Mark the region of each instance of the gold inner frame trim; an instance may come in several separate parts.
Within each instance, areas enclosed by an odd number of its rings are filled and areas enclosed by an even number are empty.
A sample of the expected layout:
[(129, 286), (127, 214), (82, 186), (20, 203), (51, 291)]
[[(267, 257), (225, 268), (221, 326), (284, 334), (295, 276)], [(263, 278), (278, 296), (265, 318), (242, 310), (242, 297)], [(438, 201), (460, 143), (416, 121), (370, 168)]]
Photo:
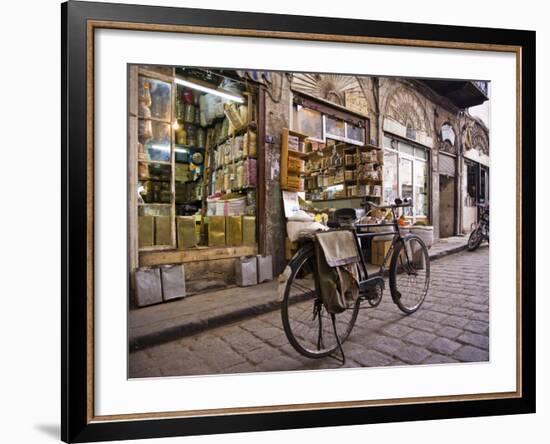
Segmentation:
[[(521, 187), (522, 173), (521, 155), (522, 137), (521, 79), (522, 51), (521, 46), (479, 43), (439, 41), (324, 34), (311, 34), (295, 32), (270, 31), (247, 29), (221, 28), (180, 25), (151, 24), (115, 21), (87, 20), (87, 224), (87, 317), (87, 418), (89, 423), (170, 418), (184, 418), (204, 416), (217, 416), (279, 412), (290, 412), (308, 410), (322, 410), (340, 408), (353, 408), (424, 403), (436, 403), (518, 398), (522, 396), (521, 304), (522, 298), (521, 288), (522, 276), (521, 262), (522, 252), (522, 241), (521, 237), (522, 219), (521, 205), (522, 199)], [(164, 32), (262, 38), (268, 38), (400, 46), (412, 47), (506, 52), (515, 53), (516, 59), (516, 256), (516, 391), (481, 394), (473, 394), (400, 398), (381, 400), (369, 400), (227, 408), (162, 412), (151, 412), (95, 416), (94, 411), (94, 257), (93, 249), (94, 243), (94, 45), (94, 31), (101, 28), (137, 31)]]

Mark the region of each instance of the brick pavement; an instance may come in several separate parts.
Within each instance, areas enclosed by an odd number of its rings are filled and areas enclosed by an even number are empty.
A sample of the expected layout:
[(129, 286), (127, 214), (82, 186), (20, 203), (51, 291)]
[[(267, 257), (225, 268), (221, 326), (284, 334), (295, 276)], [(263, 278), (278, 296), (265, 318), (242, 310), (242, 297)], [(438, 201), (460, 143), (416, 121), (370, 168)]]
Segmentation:
[[(489, 361), (489, 248), (483, 248), (473, 252), (461, 252), (432, 262), (430, 291), (422, 307), (416, 313), (406, 316), (393, 304), (388, 288), (384, 293), (384, 299), (378, 307), (360, 311), (357, 322), (344, 347), (347, 360), (345, 367), (359, 367)], [(302, 357), (289, 344), (282, 327), (279, 310), (216, 328), (164, 344), (129, 353), (129, 377), (173, 376), (270, 371), (321, 369), (342, 367), (335, 359), (327, 358), (314, 360)]]

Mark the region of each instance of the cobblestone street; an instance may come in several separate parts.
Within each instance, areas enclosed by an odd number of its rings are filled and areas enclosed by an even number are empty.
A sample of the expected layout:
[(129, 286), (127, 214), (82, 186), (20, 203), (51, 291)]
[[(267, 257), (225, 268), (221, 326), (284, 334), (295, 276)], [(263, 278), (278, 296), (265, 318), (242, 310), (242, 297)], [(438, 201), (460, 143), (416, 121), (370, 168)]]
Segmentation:
[[(356, 324), (349, 338), (343, 345), (346, 356), (346, 367), (361, 367), (418, 364), (429, 364), (489, 361), (489, 248), (481, 248), (474, 252), (461, 252), (432, 262), (430, 291), (422, 307), (415, 313), (408, 316), (402, 313), (392, 301), (387, 284), (382, 303), (376, 308), (360, 311)], [(164, 344), (129, 353), (129, 377), (148, 377), (312, 369), (339, 368), (340, 363), (331, 358), (314, 360), (302, 357), (289, 344), (282, 327), (280, 310), (216, 328)]]

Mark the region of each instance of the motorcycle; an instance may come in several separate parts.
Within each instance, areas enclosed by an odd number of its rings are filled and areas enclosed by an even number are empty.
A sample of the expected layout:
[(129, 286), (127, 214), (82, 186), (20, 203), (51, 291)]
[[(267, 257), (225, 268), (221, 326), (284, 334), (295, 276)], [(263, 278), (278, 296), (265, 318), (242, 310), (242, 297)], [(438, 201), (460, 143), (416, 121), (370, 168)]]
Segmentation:
[(477, 249), (484, 240), (489, 241), (489, 206), (484, 204), (477, 205), (482, 208), (481, 216), (478, 222), (474, 225), (469, 237), (467, 246), (469, 251), (473, 251)]

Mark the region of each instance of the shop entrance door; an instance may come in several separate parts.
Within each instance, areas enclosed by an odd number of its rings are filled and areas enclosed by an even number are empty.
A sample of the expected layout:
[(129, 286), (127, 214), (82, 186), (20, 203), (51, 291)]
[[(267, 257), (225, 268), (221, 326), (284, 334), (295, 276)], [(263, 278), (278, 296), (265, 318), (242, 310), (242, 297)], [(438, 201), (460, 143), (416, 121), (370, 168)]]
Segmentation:
[(455, 177), (440, 174), (439, 179), (439, 234), (441, 238), (449, 237), (454, 235), (455, 205)]

